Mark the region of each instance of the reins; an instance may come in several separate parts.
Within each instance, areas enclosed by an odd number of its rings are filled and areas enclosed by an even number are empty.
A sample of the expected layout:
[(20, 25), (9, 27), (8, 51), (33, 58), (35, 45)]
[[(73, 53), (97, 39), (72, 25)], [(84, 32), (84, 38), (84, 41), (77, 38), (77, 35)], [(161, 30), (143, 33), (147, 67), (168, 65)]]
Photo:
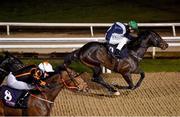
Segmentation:
[[(31, 96), (40, 100), (53, 104), (55, 102), (51, 101), (50, 101), (46, 99), (41, 98), (33, 94), (30, 94)], [(44, 96), (46, 97), (45, 94)]]
[(55, 102), (47, 100), (47, 97), (45, 93), (40, 89), (38, 85), (36, 85), (37, 88), (42, 94), (45, 98), (45, 99), (37, 96), (33, 94), (30, 94), (31, 96), (40, 100), (53, 104)]
[(73, 76), (73, 78), (71, 74), (73, 74), (72, 70), (71, 72), (66, 68), (68, 67), (64, 66), (66, 70), (71, 81), (73, 82), (75, 86), (68, 86), (64, 79), (61, 77), (61, 79), (63, 83), (66, 87), (66, 88), (71, 89), (75, 89), (79, 90), (79, 86), (78, 88), (79, 83), (74, 79), (74, 77), (78, 77), (80, 75)]
[[(40, 77), (42, 74), (37, 68), (33, 68), (28, 72), (27, 72), (14, 76), (16, 77), (20, 77), (24, 76), (29, 75), (31, 74), (34, 69), (35, 71), (34, 77), (38, 79), (40, 79)], [(39, 73), (41, 74), (38, 74)]]

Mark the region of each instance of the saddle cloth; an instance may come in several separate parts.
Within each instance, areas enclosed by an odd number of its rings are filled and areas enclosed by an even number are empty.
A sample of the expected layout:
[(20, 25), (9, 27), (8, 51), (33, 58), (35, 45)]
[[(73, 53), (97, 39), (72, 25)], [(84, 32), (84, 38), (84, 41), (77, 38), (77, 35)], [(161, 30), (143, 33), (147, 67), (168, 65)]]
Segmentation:
[(11, 88), (5, 85), (4, 84), (1, 88), (0, 93), (0, 98), (6, 106), (14, 108), (17, 108), (22, 109), (27, 108), (27, 103), (29, 95), (28, 91), (26, 90), (19, 90)]

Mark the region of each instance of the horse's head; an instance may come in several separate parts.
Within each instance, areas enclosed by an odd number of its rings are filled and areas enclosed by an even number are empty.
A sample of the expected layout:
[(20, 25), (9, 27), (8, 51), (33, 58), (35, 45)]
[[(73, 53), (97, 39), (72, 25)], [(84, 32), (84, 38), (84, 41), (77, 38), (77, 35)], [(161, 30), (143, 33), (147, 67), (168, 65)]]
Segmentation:
[(5, 53), (5, 57), (2, 59), (0, 64), (0, 68), (3, 69), (3, 70), (0, 71), (2, 72), (4, 70), (7, 72), (12, 72), (16, 71), (21, 68), (25, 66), (24, 65), (19, 59), (7, 52)]
[(139, 38), (143, 40), (142, 41), (141, 45), (142, 47), (146, 47), (147, 46), (148, 47), (153, 46), (154, 47), (158, 47), (164, 50), (168, 47), (168, 46), (167, 42), (162, 39), (160, 35), (153, 31), (143, 31), (145, 32), (142, 32), (139, 34)]
[(61, 80), (65, 87), (69, 89), (71, 89), (77, 91), (86, 91), (88, 90), (88, 86), (86, 82), (82, 79), (82, 75), (80, 74), (79, 74), (73, 70), (69, 68), (67, 68), (66, 71), (62, 71), (61, 74)]
[(73, 91), (86, 91), (88, 90), (88, 86), (86, 82), (82, 79), (81, 74), (77, 74), (74, 70), (67, 68), (66, 70), (62, 70), (55, 74), (50, 77), (49, 76), (46, 80), (45, 78), (46, 83), (48, 83), (50, 88), (50, 90), (54, 88), (58, 88), (57, 86), (65, 87), (66, 88)]

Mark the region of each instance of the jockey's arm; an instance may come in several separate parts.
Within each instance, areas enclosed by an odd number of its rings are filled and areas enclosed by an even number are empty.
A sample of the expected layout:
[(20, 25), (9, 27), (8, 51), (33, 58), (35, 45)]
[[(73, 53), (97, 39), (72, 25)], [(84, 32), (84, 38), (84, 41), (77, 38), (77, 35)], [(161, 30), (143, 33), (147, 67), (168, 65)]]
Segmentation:
[(131, 33), (127, 33), (124, 35), (127, 39), (128, 38), (129, 41), (127, 42), (133, 41), (136, 37), (130, 34)]

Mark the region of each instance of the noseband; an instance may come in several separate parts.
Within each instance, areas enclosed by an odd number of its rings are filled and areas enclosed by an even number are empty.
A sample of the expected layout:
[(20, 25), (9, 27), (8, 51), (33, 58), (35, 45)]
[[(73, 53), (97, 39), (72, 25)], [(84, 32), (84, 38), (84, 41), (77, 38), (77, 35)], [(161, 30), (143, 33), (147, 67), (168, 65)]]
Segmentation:
[[(60, 78), (64, 85), (67, 89), (71, 89), (74, 90), (72, 89), (79, 90), (80, 90), (79, 84), (80, 85), (74, 78), (78, 77), (80, 75), (76, 74), (75, 74), (71, 71), (67, 70), (68, 75), (70, 79), (68, 80), (66, 80), (60, 75), (61, 78)], [(69, 81), (70, 81), (71, 84), (71, 81), (74, 85), (75, 86), (71, 86), (67, 85), (70, 84), (66, 82)]]

